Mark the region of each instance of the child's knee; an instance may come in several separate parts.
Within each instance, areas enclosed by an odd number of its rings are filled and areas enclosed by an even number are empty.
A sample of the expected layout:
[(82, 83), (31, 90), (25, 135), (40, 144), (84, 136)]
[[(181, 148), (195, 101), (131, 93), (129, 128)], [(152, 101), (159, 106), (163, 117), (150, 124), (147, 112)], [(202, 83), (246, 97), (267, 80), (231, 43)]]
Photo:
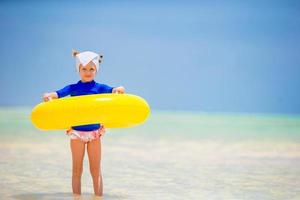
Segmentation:
[(80, 178), (81, 178), (83, 170), (82, 168), (77, 168), (73, 169), (73, 173), (72, 171), (73, 177)]
[(101, 169), (95, 168), (90, 168), (90, 172), (92, 177), (99, 177), (101, 174)]

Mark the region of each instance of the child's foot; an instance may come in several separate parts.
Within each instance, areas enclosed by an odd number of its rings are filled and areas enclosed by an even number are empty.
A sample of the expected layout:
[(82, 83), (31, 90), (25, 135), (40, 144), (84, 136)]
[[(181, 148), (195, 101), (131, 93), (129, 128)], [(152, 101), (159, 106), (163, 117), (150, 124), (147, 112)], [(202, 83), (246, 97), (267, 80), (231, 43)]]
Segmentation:
[(73, 192), (73, 200), (78, 200), (82, 197), (81, 196), (80, 194), (74, 194)]
[(91, 199), (92, 200), (103, 200), (103, 196), (96, 195), (94, 194)]

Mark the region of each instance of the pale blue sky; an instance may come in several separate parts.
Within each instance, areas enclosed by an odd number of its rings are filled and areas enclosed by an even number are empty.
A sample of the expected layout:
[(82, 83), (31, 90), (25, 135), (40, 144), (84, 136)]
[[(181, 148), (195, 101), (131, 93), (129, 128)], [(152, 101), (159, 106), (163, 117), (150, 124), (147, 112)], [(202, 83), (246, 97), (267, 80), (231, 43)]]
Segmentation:
[(77, 82), (79, 77), (76, 73), (74, 60), (71, 56), (71, 49), (76, 48), (80, 51), (88, 50), (102, 52), (104, 56), (104, 62), (96, 81), (114, 86), (122, 85), (127, 88), (127, 92), (139, 95), (145, 98), (153, 109), (210, 111), (215, 112), (276, 113), (300, 113), (300, 3), (296, 1), (247, 1), (163, 1), (145, 1), (51, 1), (47, 2), (33, 1), (22, 2), (16, 1), (0, 2), (0, 23), (1, 27), (0, 48), (0, 83), (2, 87), (0, 106), (33, 106), (39, 102), (43, 93), (59, 89), (68, 84)]

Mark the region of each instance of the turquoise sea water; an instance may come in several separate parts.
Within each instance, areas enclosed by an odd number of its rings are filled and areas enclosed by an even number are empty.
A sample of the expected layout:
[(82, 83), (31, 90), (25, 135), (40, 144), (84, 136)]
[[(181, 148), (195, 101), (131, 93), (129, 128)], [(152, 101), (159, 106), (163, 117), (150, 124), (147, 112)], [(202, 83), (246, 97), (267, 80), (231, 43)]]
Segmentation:
[[(223, 199), (300, 199), (300, 116), (290, 115), (233, 114), (190, 112), (168, 112), (154, 111), (146, 123), (138, 127), (127, 129), (109, 129), (102, 140), (102, 164), (104, 187), (104, 199)], [(0, 108), (0, 179), (0, 199), (73, 199), (71, 192), (71, 157), (68, 138), (63, 131), (40, 131), (34, 128), (29, 119), (30, 108)], [(87, 154), (84, 161), (84, 170), (82, 180), (82, 199), (93, 199), (92, 179), (89, 173)]]

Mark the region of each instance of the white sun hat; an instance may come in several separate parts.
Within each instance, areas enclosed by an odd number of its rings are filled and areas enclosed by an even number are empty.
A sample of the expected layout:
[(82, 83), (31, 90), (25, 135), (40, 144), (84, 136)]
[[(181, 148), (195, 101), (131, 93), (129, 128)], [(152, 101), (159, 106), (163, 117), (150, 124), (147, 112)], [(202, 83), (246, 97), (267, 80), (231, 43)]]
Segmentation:
[(73, 51), (73, 56), (75, 57), (76, 63), (76, 68), (77, 72), (79, 72), (79, 68), (80, 64), (83, 66), (85, 66), (90, 62), (92, 61), (95, 65), (98, 72), (99, 66), (99, 65), (102, 61), (103, 56), (93, 52), (89, 51), (80, 52), (80, 53), (76, 51)]

